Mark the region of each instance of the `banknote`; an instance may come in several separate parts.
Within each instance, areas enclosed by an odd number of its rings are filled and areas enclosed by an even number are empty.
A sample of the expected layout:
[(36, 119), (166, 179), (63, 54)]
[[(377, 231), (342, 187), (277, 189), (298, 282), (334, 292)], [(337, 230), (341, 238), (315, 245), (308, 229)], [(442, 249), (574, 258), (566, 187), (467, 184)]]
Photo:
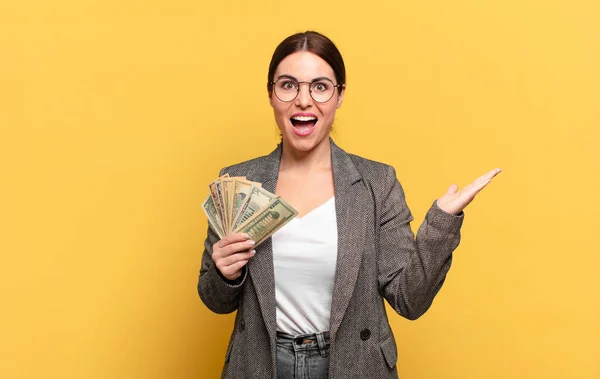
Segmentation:
[(234, 232), (248, 233), (251, 239), (256, 242), (255, 246), (257, 246), (295, 217), (297, 216), (298, 212), (281, 198), (277, 197), (272, 200), (269, 205), (242, 224)]
[(230, 178), (225, 178), (221, 180), (221, 186), (223, 198), (223, 202), (224, 218), (223, 222), (226, 231), (229, 231), (231, 224), (231, 213), (230, 211), (232, 206), (234, 185), (234, 178), (228, 177)]
[(242, 204), (236, 219), (232, 225), (231, 230), (236, 230), (238, 226), (242, 224), (250, 218), (256, 213), (260, 210), (268, 206), (269, 202), (275, 197), (275, 195), (262, 188), (254, 185), (251, 189), (250, 194), (247, 198)]
[(219, 217), (220, 222), (222, 227), (224, 218), (223, 213), (223, 203), (221, 198), (219, 189), (220, 187), (220, 181), (224, 178), (229, 177), (229, 174), (225, 174), (209, 184), (209, 188), (213, 203)]
[[(215, 183), (215, 185), (216, 193), (218, 201), (218, 205), (217, 209), (219, 210), (222, 223), (225, 231), (227, 228), (227, 223), (226, 225), (227, 220), (225, 217), (225, 204), (223, 191), (222, 180), (226, 178), (221, 178), (213, 183)], [(217, 205), (216, 201), (214, 205)]]
[(253, 185), (261, 187), (261, 183), (254, 182), (245, 180), (238, 179), (234, 181), (233, 200), (231, 210), (231, 216), (230, 220), (235, 220), (240, 210), (242, 205), (249, 195), (250, 195)]
[(203, 203), (202, 206), (205, 213), (207, 217), (209, 223), (212, 229), (216, 232), (221, 240), (224, 236), (224, 232), (221, 226), (221, 221), (219, 218), (215, 205), (211, 196), (209, 195)]

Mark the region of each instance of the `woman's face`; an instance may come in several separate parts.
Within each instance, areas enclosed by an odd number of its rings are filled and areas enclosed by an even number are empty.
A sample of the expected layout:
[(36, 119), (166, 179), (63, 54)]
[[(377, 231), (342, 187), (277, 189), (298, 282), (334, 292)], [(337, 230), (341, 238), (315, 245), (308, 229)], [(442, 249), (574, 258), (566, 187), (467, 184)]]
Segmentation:
[[(299, 85), (299, 93), (293, 101), (285, 102), (280, 100), (273, 91), (270, 97), (270, 103), (273, 109), (276, 122), (282, 135), (285, 146), (300, 152), (307, 152), (324, 143), (329, 143), (328, 137), (335, 117), (336, 110), (341, 106), (344, 95), (344, 86), (340, 94), (336, 88), (332, 98), (328, 101), (323, 103), (316, 102), (310, 95), (309, 84), (304, 83)], [(328, 78), (332, 83), (337, 84), (333, 70), (327, 62), (313, 53), (302, 51), (291, 54), (282, 60), (276, 70), (273, 79), (274, 83), (281, 78), (293, 78), (298, 82), (310, 82), (317, 78)]]

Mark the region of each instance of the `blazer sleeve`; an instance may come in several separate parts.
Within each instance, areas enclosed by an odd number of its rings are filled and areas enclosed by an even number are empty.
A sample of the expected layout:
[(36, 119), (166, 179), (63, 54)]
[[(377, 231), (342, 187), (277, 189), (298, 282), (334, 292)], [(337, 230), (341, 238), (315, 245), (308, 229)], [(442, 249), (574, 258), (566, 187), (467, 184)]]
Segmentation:
[(405, 200), (405, 195), (393, 168), (389, 165), (383, 191), (384, 195), (380, 202), (379, 227), (378, 283), (380, 291), (394, 310), (402, 316), (412, 320), (419, 318), (431, 305), (435, 296), (441, 288), (451, 264), (453, 252), (460, 242), (460, 230), (465, 214), (453, 215), (440, 209), (435, 202), (428, 212), (418, 231), (416, 240), (409, 224), (413, 219)]
[[(247, 276), (247, 266), (242, 267), (242, 275), (238, 279), (231, 281), (225, 278), (218, 269), (212, 259), (212, 255), (213, 251), (212, 246), (219, 241), (219, 237), (209, 226), (207, 236), (204, 243), (204, 249), (198, 282), (198, 292), (201, 299), (206, 306), (215, 313), (223, 314), (235, 311), (239, 305), (239, 299), (241, 295), (242, 288)], [(219, 176), (226, 170), (223, 169)]]

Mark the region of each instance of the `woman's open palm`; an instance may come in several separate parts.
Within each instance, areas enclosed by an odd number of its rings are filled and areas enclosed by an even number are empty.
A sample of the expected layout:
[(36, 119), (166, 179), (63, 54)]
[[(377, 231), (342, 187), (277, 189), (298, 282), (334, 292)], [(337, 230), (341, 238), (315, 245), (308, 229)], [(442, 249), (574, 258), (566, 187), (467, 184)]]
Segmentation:
[(448, 213), (455, 214), (455, 215), (460, 214), (463, 210), (487, 184), (489, 184), (495, 176), (501, 172), (501, 169), (496, 168), (476, 179), (476, 180), (459, 191), (456, 184), (451, 185), (447, 192), (437, 200), (438, 207)]

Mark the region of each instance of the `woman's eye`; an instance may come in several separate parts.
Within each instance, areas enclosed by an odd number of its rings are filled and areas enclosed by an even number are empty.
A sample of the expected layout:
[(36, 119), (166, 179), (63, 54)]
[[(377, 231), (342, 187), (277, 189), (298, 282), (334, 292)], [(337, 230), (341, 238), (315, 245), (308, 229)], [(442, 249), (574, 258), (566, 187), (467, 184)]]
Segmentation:
[(282, 83), (282, 88), (286, 90), (293, 90), (297, 88), (297, 85), (293, 82), (289, 81)]
[(320, 83), (315, 83), (313, 88), (317, 91), (326, 91), (328, 88), (327, 84), (319, 82)]

